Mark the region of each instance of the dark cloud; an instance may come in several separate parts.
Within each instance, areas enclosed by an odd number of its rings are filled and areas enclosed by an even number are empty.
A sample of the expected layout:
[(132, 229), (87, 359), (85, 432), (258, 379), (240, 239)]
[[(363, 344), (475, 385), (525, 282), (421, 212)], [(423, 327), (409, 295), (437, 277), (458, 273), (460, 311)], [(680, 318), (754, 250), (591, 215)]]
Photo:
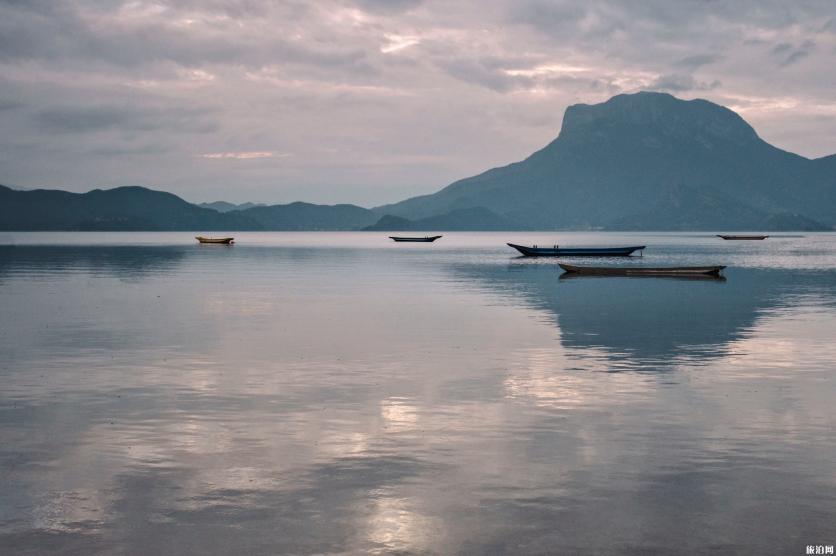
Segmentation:
[(716, 54), (699, 54), (685, 57), (676, 62), (676, 66), (693, 70), (694, 69), (717, 62), (720, 58), (720, 56)]
[(439, 65), (443, 70), (454, 78), (499, 92), (506, 92), (518, 88), (531, 85), (532, 80), (524, 77), (509, 75), (506, 71), (509, 64), (495, 58), (486, 57), (473, 59), (465, 58), (449, 59), (440, 61)]
[(99, 63), (124, 67), (133, 67), (168, 62), (188, 67), (198, 67), (205, 64), (233, 64), (257, 67), (278, 62), (289, 64), (307, 64), (332, 70), (341, 67), (351, 71), (369, 71), (365, 50), (336, 41), (318, 40), (312, 43), (285, 37), (282, 33), (268, 32), (266, 36), (255, 37), (241, 30), (239, 18), (247, 15), (254, 18), (245, 22), (250, 25), (267, 25), (271, 23), (252, 2), (233, 2), (220, 9), (221, 2), (208, 3), (218, 21), (202, 26), (199, 32), (191, 29), (194, 14), (183, 9), (190, 6), (199, 7), (198, 3), (172, 4), (157, 17), (128, 17), (115, 14), (104, 25), (102, 13), (93, 18), (81, 6), (70, 3), (50, 2), (32, 6), (15, 4), (6, 9), (0, 8), (0, 60), (41, 60), (83, 65)]
[(23, 103), (17, 100), (10, 100), (0, 99), (0, 112), (10, 110), (15, 110), (23, 107)]
[(39, 113), (34, 117), (38, 123), (49, 131), (70, 132), (78, 132), (93, 131), (112, 128), (129, 120), (128, 116), (122, 109), (112, 108), (102, 108), (67, 107), (45, 110)]
[(788, 43), (781, 43), (772, 48), (771, 53), (779, 58), (779, 66), (789, 66), (807, 57), (812, 53), (816, 46), (815, 42), (811, 40), (805, 40), (798, 46)]
[(422, 4), (423, 0), (354, 0), (353, 4), (366, 11), (385, 14), (393, 14), (402, 13), (416, 8)]
[(544, 32), (553, 33), (576, 29), (579, 24), (587, 15), (587, 8), (584, 3), (551, 2), (544, 0), (530, 0), (520, 2), (513, 7), (512, 14), (512, 19), (516, 22), (529, 24)]
[[(262, 0), (159, 0), (156, 4), (162, 6), (166, 6), (169, 11), (180, 12), (194, 12), (216, 16), (225, 16), (235, 19), (244, 19), (254, 17), (267, 17), (269, 3)], [(284, 2), (296, 10), (304, 11), (304, 2), (289, 2)], [(122, 4), (118, 0), (115, 5)]]
[(809, 55), (809, 52), (804, 50), (797, 50), (785, 58), (781, 63), (782, 66), (787, 66), (795, 63)]
[(778, 55), (782, 55), (793, 49), (792, 44), (788, 43), (779, 43), (772, 48), (771, 53)]
[(71, 133), (81, 133), (117, 129), (129, 131), (148, 131), (165, 130), (169, 132), (194, 133), (208, 133), (218, 130), (217, 124), (208, 118), (209, 113), (205, 110), (184, 107), (163, 109), (139, 108), (128, 106), (64, 106), (41, 110), (33, 115), (35, 123), (50, 132)]
[(114, 156), (135, 155), (162, 155), (169, 151), (168, 145), (153, 144), (148, 145), (141, 145), (133, 147), (107, 147), (95, 148), (87, 151), (89, 155), (105, 156), (110, 157)]
[(715, 89), (721, 85), (720, 81), (703, 82), (696, 80), (692, 75), (678, 74), (667, 74), (661, 76), (652, 82), (649, 88), (653, 90), (666, 91), (677, 93), (677, 92), (696, 91), (703, 91)]

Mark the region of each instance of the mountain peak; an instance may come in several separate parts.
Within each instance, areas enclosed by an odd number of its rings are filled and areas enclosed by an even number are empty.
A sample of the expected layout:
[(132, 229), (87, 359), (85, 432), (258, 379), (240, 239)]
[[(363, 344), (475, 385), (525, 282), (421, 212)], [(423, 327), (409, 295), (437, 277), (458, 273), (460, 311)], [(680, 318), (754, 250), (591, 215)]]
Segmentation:
[(724, 107), (703, 99), (683, 100), (666, 93), (643, 91), (637, 93), (616, 95), (605, 102), (597, 104), (577, 104), (568, 107), (565, 112), (560, 137), (567, 141), (577, 134), (584, 135), (604, 132), (611, 136), (619, 128), (641, 129), (643, 133), (656, 132), (668, 136), (690, 137), (703, 141), (719, 138), (740, 145), (760, 140), (753, 128), (734, 112)]

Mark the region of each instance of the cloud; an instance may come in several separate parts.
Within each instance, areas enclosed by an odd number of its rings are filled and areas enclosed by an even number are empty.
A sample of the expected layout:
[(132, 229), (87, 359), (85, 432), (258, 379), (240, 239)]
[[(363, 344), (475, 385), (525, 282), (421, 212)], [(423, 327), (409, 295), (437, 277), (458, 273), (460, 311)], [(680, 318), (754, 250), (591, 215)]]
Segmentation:
[[(161, 3), (157, 4), (111, 2), (111, 9), (96, 10), (83, 3), (69, 2), (41, 3), (38, 10), (13, 5), (10, 9), (0, 6), (0, 58), (10, 61), (21, 60), (56, 61), (71, 64), (100, 64), (130, 68), (170, 62), (189, 68), (207, 64), (233, 64), (257, 67), (279, 59), (287, 63), (333, 68), (345, 67), (355, 71), (369, 69), (363, 65), (365, 55), (363, 49), (328, 40), (304, 41), (284, 36), (269, 29), (272, 20), (294, 13), (290, 7), (267, 14), (244, 3), (233, 3), (221, 10), (216, 3), (209, 2), (207, 11), (199, 11), (200, 4)], [(248, 27), (257, 29), (258, 37), (245, 32)]]
[(38, 123), (50, 131), (78, 132), (93, 131), (111, 128), (123, 123), (129, 119), (127, 114), (120, 109), (95, 107), (64, 107), (50, 109), (39, 112), (35, 117)]
[(416, 8), (422, 4), (422, 0), (355, 0), (354, 4), (363, 10), (375, 13), (390, 14), (396, 14), (405, 12)]
[(799, 46), (792, 49), (780, 63), (781, 66), (789, 66), (809, 56), (816, 49), (816, 43), (811, 40), (804, 40)]
[(554, 33), (576, 28), (584, 19), (587, 15), (587, 9), (583, 3), (551, 2), (544, 0), (521, 1), (512, 9), (511, 19), (515, 22), (528, 24), (546, 33)]
[(449, 75), (463, 81), (481, 86), (497, 92), (505, 92), (528, 84), (532, 81), (526, 76), (510, 74), (497, 64), (495, 60), (484, 58), (471, 59), (467, 58), (441, 60), (438, 65)]
[(417, 36), (408, 36), (393, 34), (387, 34), (384, 36), (385, 40), (385, 44), (380, 47), (380, 51), (384, 53), (390, 53), (399, 51), (419, 43), (421, 38)]
[(770, 51), (773, 56), (778, 59), (778, 65), (782, 67), (790, 66), (811, 55), (816, 48), (816, 42), (809, 39), (803, 41), (798, 45), (788, 42), (781, 42), (772, 47)]
[(133, 131), (151, 131), (164, 130), (168, 132), (201, 133), (209, 133), (217, 130), (217, 126), (210, 118), (207, 110), (183, 107), (175, 108), (140, 108), (124, 106), (58, 106), (36, 112), (33, 117), (37, 125), (50, 132), (69, 133), (81, 133), (117, 129)]
[(716, 54), (696, 54), (698, 55), (687, 56), (676, 62), (676, 66), (691, 70), (717, 62), (720, 58), (720, 56)]
[(783, 55), (793, 50), (793, 46), (789, 43), (779, 43), (772, 48), (771, 52), (776, 55)]
[(8, 110), (14, 110), (22, 107), (23, 103), (17, 100), (10, 100), (0, 99), (0, 112)]
[(241, 152), (225, 152), (207, 153), (199, 155), (199, 157), (209, 159), (226, 159), (245, 160), (271, 158), (285, 158), (291, 156), (289, 153), (279, 153), (271, 151), (245, 151)]
[(100, 147), (88, 150), (87, 154), (99, 156), (111, 157), (134, 156), (157, 155), (165, 155), (169, 150), (168, 145), (154, 144), (145, 144), (131, 147)]
[(702, 82), (695, 79), (692, 75), (680, 74), (666, 74), (659, 77), (649, 84), (649, 88), (654, 90), (675, 92), (696, 91), (705, 91), (715, 89), (722, 84), (717, 80), (709, 82)]

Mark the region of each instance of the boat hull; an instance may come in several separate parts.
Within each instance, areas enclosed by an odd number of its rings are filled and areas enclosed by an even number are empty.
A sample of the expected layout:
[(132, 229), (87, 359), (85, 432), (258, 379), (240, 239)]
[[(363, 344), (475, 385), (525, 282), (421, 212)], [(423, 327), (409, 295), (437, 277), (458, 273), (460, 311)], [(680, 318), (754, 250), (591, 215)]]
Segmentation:
[(408, 237), (388, 236), (396, 242), (433, 242), (442, 237), (440, 234), (439, 236), (417, 237)]
[(534, 257), (600, 257), (629, 256), (636, 251), (644, 250), (645, 246), (614, 247), (608, 248), (558, 248), (553, 247), (549, 248), (531, 247), (508, 243), (507, 245), (517, 250), (525, 256)]
[(582, 275), (613, 276), (667, 276), (680, 277), (703, 276), (720, 276), (721, 271), (726, 268), (724, 265), (693, 267), (630, 267), (626, 266), (618, 267), (591, 267), (560, 264), (559, 266), (568, 273)]
[(725, 240), (763, 240), (769, 237), (768, 235), (725, 235), (717, 234), (717, 236)]
[(230, 237), (222, 238), (209, 238), (198, 236), (195, 238), (202, 244), (220, 244), (229, 245), (234, 243), (234, 238)]

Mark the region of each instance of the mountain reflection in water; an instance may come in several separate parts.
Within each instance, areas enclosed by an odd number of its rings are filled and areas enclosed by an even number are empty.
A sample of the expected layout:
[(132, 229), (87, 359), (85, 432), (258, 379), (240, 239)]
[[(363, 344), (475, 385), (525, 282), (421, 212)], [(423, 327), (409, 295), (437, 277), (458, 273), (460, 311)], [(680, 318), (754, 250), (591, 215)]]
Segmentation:
[(560, 341), (566, 349), (577, 350), (580, 358), (588, 348), (602, 349), (612, 363), (608, 370), (666, 370), (686, 359), (693, 363), (726, 355), (729, 344), (744, 337), (750, 332), (758, 317), (790, 306), (802, 295), (823, 306), (832, 306), (836, 297), (836, 283), (831, 275), (818, 272), (793, 272), (790, 280), (786, 270), (736, 268), (728, 272), (729, 278), (698, 280), (663, 277), (574, 277), (558, 282), (556, 269), (550, 265), (511, 264), (507, 266), (475, 264), (452, 266), (452, 271), (482, 284), (490, 290), (549, 313), (560, 330)]

